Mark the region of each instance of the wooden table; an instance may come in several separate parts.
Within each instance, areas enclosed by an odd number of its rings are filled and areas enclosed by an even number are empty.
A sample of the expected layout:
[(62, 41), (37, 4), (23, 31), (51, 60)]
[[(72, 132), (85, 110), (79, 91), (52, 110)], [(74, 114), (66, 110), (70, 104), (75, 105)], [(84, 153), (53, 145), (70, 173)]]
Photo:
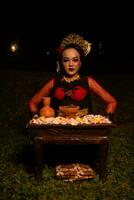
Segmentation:
[(30, 129), (34, 129), (35, 133), (34, 142), (36, 157), (36, 177), (39, 182), (42, 178), (43, 164), (43, 148), (44, 144), (63, 144), (70, 145), (70, 144), (74, 145), (89, 144), (87, 145), (94, 144), (99, 144), (99, 172), (100, 178), (103, 183), (106, 179), (107, 175), (107, 163), (108, 147), (109, 143), (108, 136), (109, 131), (113, 125), (114, 124), (90, 124), (88, 125), (79, 125), (75, 126), (69, 125), (29, 125), (28, 128)]

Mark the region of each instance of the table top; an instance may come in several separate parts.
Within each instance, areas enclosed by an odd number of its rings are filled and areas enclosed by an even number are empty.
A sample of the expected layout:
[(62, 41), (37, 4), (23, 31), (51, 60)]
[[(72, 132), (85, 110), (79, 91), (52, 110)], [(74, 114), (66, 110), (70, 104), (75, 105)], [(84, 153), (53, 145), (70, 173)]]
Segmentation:
[(80, 118), (81, 117), (71, 118), (65, 118), (60, 116), (56, 117), (44, 118), (46, 117), (41, 116), (37, 118), (32, 118), (28, 123), (26, 126), (26, 128), (43, 129), (91, 129), (96, 128), (94, 129), (104, 128), (106, 129), (114, 126), (114, 125), (109, 119), (104, 116), (100, 115), (96, 115), (88, 114), (90, 115), (86, 115)]
[(57, 128), (66, 129), (83, 129), (98, 128), (110, 128), (115, 126), (115, 124), (111, 123), (112, 124), (105, 123), (101, 123), (103, 124), (80, 124), (76, 125), (66, 124), (65, 125), (61, 124), (38, 124), (40, 125), (34, 124), (27, 124), (26, 128), (35, 129), (49, 129), (54, 128), (59, 129)]

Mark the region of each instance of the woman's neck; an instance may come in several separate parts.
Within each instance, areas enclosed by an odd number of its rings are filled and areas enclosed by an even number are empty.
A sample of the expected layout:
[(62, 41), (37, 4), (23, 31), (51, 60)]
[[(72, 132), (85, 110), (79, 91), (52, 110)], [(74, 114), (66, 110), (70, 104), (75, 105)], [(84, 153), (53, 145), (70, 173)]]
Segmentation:
[(78, 73), (74, 75), (69, 77), (69, 76), (64, 75), (62, 79), (63, 80), (69, 83), (76, 80), (80, 79), (80, 77)]

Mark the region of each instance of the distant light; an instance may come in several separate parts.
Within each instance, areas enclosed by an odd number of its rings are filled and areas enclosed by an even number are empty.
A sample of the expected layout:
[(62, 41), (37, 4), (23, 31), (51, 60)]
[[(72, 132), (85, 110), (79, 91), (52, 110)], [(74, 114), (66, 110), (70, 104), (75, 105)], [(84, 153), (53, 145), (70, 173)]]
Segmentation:
[(18, 47), (19, 46), (15, 43), (12, 43), (10, 47), (10, 51), (14, 53), (17, 51)]
[(50, 51), (46, 51), (46, 55), (50, 55)]

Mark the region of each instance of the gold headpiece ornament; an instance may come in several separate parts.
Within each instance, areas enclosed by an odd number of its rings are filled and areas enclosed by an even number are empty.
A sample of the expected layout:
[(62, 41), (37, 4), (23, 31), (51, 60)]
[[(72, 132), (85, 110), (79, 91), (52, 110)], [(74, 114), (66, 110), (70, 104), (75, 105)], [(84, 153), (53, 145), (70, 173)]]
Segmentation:
[(86, 40), (82, 39), (84, 38), (82, 37), (77, 34), (73, 33), (74, 34), (70, 34), (65, 37), (62, 41), (60, 45), (60, 48), (63, 49), (68, 45), (71, 44), (75, 44), (79, 45), (82, 49), (84, 53), (84, 56), (88, 56), (86, 55), (90, 52), (91, 48), (91, 43), (90, 43)]

